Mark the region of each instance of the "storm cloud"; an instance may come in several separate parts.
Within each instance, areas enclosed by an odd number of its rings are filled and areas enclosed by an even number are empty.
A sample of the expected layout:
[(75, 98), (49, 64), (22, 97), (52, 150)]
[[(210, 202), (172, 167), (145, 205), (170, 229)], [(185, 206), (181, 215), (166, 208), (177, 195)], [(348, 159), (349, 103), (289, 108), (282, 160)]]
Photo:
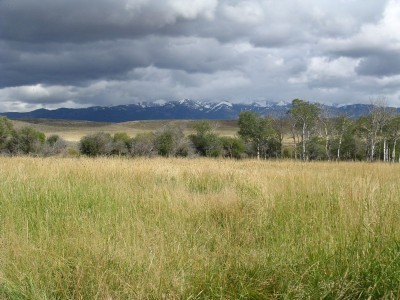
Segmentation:
[(400, 2), (394, 0), (380, 1), (280, 0), (167, 0), (163, 1), (149, 0), (0, 0), (0, 111), (21, 111), (44, 107), (49, 108), (125, 104), (162, 99), (171, 100), (189, 98), (198, 100), (244, 102), (264, 100), (277, 101), (299, 98), (326, 103), (368, 103), (371, 98), (385, 96), (389, 105), (400, 106)]

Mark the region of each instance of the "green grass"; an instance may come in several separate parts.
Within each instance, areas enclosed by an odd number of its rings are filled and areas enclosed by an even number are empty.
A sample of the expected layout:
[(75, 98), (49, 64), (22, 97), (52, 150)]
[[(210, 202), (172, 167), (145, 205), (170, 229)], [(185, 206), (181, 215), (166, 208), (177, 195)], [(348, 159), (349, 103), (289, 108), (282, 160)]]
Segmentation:
[(120, 159), (0, 158), (0, 299), (277, 299), (374, 299), (379, 298), (396, 299), (400, 297), (400, 166), (384, 164), (348, 163), (311, 163), (193, 159)]

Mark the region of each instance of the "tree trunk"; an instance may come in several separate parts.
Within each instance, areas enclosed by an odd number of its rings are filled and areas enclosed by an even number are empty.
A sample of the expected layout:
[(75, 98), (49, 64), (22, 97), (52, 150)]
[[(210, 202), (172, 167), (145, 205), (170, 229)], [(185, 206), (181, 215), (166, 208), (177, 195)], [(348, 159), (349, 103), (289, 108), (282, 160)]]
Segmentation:
[(329, 143), (330, 145), (330, 140), (327, 126), (325, 126), (325, 149), (328, 161), (332, 160), (331, 159), (330, 150)]
[(292, 133), (292, 136), (294, 148), (294, 159), (297, 160), (297, 152), (296, 137), (294, 126), (294, 124), (291, 129)]
[(302, 158), (305, 162), (306, 158), (306, 140), (305, 136), (307, 134), (305, 133), (306, 125), (307, 124), (303, 123), (302, 134)]
[(341, 152), (342, 139), (343, 135), (340, 135), (338, 148), (337, 153), (337, 160), (340, 160), (340, 154), (341, 156), (340, 150)]
[(395, 162), (395, 158), (396, 152), (395, 153), (397, 140), (394, 140), (394, 142), (392, 152), (392, 162), (394, 163)]
[(388, 162), (389, 160), (389, 151), (388, 144), (386, 139), (384, 139), (384, 162)]
[(372, 162), (374, 160), (375, 152), (375, 140), (372, 136), (370, 142), (371, 143), (370, 146), (370, 161)]

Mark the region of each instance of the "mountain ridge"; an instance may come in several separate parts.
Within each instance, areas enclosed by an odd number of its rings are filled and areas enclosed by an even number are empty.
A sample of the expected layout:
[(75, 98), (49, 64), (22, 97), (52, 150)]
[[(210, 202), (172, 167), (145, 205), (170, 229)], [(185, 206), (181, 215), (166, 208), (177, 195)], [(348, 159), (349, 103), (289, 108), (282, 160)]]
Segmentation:
[[(54, 110), (50, 110), (43, 108), (27, 112), (6, 112), (0, 114), (11, 119), (53, 119), (76, 120), (102, 122), (112, 122), (117, 123), (121, 122), (145, 120), (181, 120), (214, 119), (226, 120), (237, 119), (240, 112), (250, 110), (258, 113), (264, 116), (278, 117), (286, 114), (291, 107), (291, 103), (282, 101), (278, 102), (259, 101), (248, 104), (242, 103), (232, 103), (227, 101), (215, 102), (204, 102), (187, 99), (176, 101), (157, 100), (152, 102), (141, 102), (136, 104), (132, 104), (109, 106), (95, 106), (84, 108), (59, 108)], [(346, 115), (353, 119), (365, 115), (370, 111), (371, 105), (366, 104), (332, 105), (321, 105), (322, 109), (330, 116)], [(397, 112), (400, 112), (400, 108), (396, 108)]]

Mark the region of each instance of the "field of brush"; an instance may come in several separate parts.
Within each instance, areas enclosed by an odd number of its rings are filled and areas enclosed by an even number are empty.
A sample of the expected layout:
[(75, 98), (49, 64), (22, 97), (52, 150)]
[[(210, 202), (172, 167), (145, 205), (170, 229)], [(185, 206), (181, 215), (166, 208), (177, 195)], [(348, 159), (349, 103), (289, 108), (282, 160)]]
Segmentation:
[[(165, 126), (178, 126), (184, 130), (185, 134), (189, 134), (193, 132), (193, 124), (197, 122), (193, 120), (177, 120), (143, 121), (134, 121), (118, 123), (109, 123), (84, 121), (62, 120), (38, 119), (34, 119), (30, 120), (13, 120), (13, 124), (15, 128), (20, 128), (26, 126), (32, 127), (44, 133), (48, 136), (55, 134), (70, 142), (78, 142), (83, 136), (99, 132), (104, 132), (112, 134), (119, 132), (125, 132), (132, 137), (136, 136), (139, 133), (155, 131), (161, 129)], [(237, 120), (209, 120), (210, 123), (217, 133), (226, 136), (232, 136), (236, 135), (239, 129)]]
[(0, 299), (240, 299), (297, 298), (358, 299), (377, 298), (396, 299), (400, 298), (400, 166), (395, 164), (341, 163), (307, 163), (279, 161), (188, 159), (167, 159), (7, 158), (0, 158)]

